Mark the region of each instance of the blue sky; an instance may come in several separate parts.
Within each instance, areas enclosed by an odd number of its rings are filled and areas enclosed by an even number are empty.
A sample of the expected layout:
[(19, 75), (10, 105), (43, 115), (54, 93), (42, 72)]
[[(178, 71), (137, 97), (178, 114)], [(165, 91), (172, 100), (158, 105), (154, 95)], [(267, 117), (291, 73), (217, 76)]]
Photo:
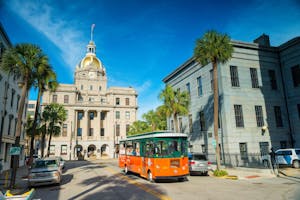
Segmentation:
[[(196, 39), (201, 37), (207, 30), (214, 29), (220, 32), (228, 34), (234, 40), (239, 40), (247, 42), (251, 42), (263, 33), (270, 35), (271, 45), (279, 45), (296, 36), (300, 36), (300, 0), (276, 0), (272, 1), (254, 0), (243, 1), (237, 0), (220, 1), (188, 0), (100, 0), (96, 1), (86, 0), (79, 0), (75, 1), (67, 0), (54, 1), (48, 0), (0, 0), (0, 20), (13, 44), (26, 42), (39, 45), (48, 56), (53, 67), (57, 74), (60, 83), (73, 83), (73, 77), (76, 64), (85, 56), (86, 46), (90, 39), (90, 28), (92, 23), (96, 24), (94, 32), (94, 40), (97, 46), (97, 56), (105, 66), (108, 78), (108, 86), (132, 86), (138, 91), (139, 119), (143, 113), (155, 108), (161, 104), (157, 94), (165, 87), (161, 80), (192, 56)], [(31, 90), (30, 99), (36, 99), (36, 92)]]

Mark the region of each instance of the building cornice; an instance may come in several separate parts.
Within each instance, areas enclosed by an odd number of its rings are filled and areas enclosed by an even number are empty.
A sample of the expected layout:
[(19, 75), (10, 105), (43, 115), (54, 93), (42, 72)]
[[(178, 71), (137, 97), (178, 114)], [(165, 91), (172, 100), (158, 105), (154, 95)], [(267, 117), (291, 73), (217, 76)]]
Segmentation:
[(300, 37), (298, 37), (300, 36), (296, 37), (284, 43), (278, 47), (279, 49), (279, 51), (283, 51), (288, 48), (298, 44), (300, 43)]
[[(240, 41), (235, 40), (231, 40), (231, 44), (232, 44), (234, 48), (239, 48), (255, 50), (260, 51), (266, 51), (270, 52), (277, 53), (286, 49), (292, 46), (296, 45), (300, 43), (300, 37), (296, 37), (286, 42), (281, 45), (277, 47), (271, 46), (266, 46), (260, 45), (256, 43), (251, 43)], [(166, 83), (171, 79), (178, 74), (179, 74), (184, 70), (185, 70), (192, 65), (191, 64), (197, 63), (197, 62), (194, 57), (191, 57), (185, 62), (181, 65), (176, 68), (176, 69), (163, 79), (163, 82)]]
[(2, 25), (0, 21), (0, 28), (1, 36), (2, 34), (5, 40), (6, 40), (6, 44), (11, 47), (12, 45), (12, 44), (7, 34), (4, 29), (3, 25)]

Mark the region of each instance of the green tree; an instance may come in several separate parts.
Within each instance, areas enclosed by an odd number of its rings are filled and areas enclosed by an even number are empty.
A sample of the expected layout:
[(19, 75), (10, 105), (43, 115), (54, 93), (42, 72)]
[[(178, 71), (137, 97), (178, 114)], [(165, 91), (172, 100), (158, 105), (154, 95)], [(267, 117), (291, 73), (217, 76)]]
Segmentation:
[(173, 89), (170, 85), (166, 85), (165, 89), (160, 93), (159, 97), (163, 102), (163, 107), (161, 108), (164, 112), (167, 117), (170, 117), (174, 119), (175, 129), (176, 132), (179, 132), (178, 122), (177, 120), (178, 116), (183, 115), (187, 115), (189, 111), (190, 99), (189, 95), (187, 91), (180, 92), (180, 90), (173, 90)]
[(216, 142), (216, 151), (217, 169), (220, 170), (220, 152), (218, 134), (218, 97), (219, 99), (218, 92), (218, 62), (223, 64), (227, 62), (232, 56), (233, 51), (233, 47), (230, 41), (230, 37), (228, 35), (219, 33), (213, 30), (205, 33), (202, 38), (196, 40), (196, 46), (194, 52), (194, 56), (199, 63), (204, 66), (208, 64), (208, 63), (212, 63), (213, 69), (213, 83), (214, 115), (214, 135)]
[(128, 136), (135, 135), (147, 132), (150, 132), (151, 130), (151, 128), (148, 123), (144, 121), (139, 120), (134, 122), (133, 123), (130, 127), (127, 135)]
[[(40, 123), (40, 118), (38, 122), (38, 119), (40, 112), (39, 110), (40, 106), (41, 97), (46, 89), (50, 90), (51, 92), (56, 90), (58, 83), (56, 79), (56, 75), (51, 66), (49, 65), (47, 56), (46, 58), (45, 56), (44, 59), (42, 63), (38, 66), (37, 65), (36, 76), (36, 80), (34, 83), (34, 87), (38, 89), (38, 94), (37, 101), (35, 109), (35, 113), (32, 125), (31, 139), (30, 146), (30, 155), (29, 164), (31, 164), (33, 157), (34, 147), (33, 149), (34, 143), (34, 135), (35, 135), (34, 131), (39, 130), (35, 128), (39, 125), (36, 123)], [(41, 148), (43, 149), (44, 147), (43, 145), (45, 144), (43, 140), (42, 142)], [(42, 137), (42, 139), (46, 138)]]
[[(14, 47), (10, 48), (5, 51), (2, 57), (1, 62), (0, 68), (5, 72), (14, 74), (20, 82), (20, 87), (22, 87), (21, 95), (18, 108), (17, 121), (15, 136), (15, 146), (20, 146), (20, 138), (22, 126), (22, 119), (26, 97), (29, 90), (33, 84), (35, 77), (36, 71), (36, 66), (40, 65), (44, 57), (42, 50), (38, 46), (31, 44), (18, 44)], [(13, 156), (13, 168), (12, 179), (10, 183), (10, 187), (13, 187), (15, 184), (17, 169), (18, 156)]]
[(155, 112), (157, 116), (158, 120), (157, 124), (158, 130), (166, 130), (167, 128), (167, 123), (166, 119), (167, 119), (164, 108), (163, 106), (160, 106), (156, 108), (156, 112)]
[(157, 127), (159, 119), (157, 113), (153, 110), (152, 110), (148, 111), (149, 112), (143, 114), (142, 117), (142, 118), (146, 120), (146, 122), (149, 126), (151, 131), (153, 131), (157, 130), (158, 127)]
[(67, 112), (63, 106), (56, 103), (52, 103), (46, 106), (45, 106), (44, 110), (42, 114), (45, 121), (47, 125), (49, 126), (45, 128), (48, 130), (47, 132), (49, 136), (47, 152), (47, 156), (51, 155), (50, 154), (50, 147), (53, 134), (54, 135), (56, 135), (60, 133), (60, 128), (63, 122), (66, 120), (67, 116)]

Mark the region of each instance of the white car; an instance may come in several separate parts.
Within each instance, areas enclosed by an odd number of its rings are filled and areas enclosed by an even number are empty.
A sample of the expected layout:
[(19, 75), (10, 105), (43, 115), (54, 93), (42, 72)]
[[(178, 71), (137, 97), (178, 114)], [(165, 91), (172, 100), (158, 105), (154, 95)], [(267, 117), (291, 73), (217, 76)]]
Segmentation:
[[(276, 163), (280, 165), (287, 165), (292, 166), (295, 168), (299, 168), (300, 166), (300, 148), (290, 148), (288, 149), (279, 149), (275, 151)], [(262, 160), (265, 167), (269, 167), (270, 165), (270, 156), (268, 155), (264, 155), (266, 156), (262, 156)]]

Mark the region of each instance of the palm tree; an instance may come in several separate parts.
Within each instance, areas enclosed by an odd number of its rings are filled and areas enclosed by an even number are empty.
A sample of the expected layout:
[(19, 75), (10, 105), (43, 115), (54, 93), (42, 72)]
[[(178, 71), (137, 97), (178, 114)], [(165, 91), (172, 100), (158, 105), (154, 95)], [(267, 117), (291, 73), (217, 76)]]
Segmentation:
[[(60, 132), (60, 128), (62, 123), (66, 120), (67, 116), (67, 113), (64, 107), (63, 106), (56, 103), (52, 103), (48, 105), (47, 105), (44, 110), (42, 115), (45, 121), (45, 122), (49, 124), (47, 128), (49, 136), (48, 147), (47, 152), (47, 156), (51, 155), (50, 154), (50, 148), (52, 137), (53, 135), (61, 133)], [(56, 127), (60, 126), (59, 127), (59, 128)]]
[[(30, 155), (29, 164), (31, 164), (33, 157), (34, 147), (33, 149), (34, 143), (34, 137), (35, 133), (34, 132), (36, 129), (38, 120), (39, 112), (41, 97), (47, 88), (51, 91), (55, 91), (58, 85), (56, 78), (56, 75), (52, 69), (52, 67), (48, 64), (48, 60), (45, 56), (44, 61), (44, 62), (39, 65), (37, 69), (37, 73), (36, 75), (37, 79), (33, 86), (38, 89), (38, 94), (37, 101), (35, 109), (35, 113), (32, 125), (31, 139), (30, 146)], [(43, 147), (44, 146), (40, 147), (43, 148)]]
[(184, 115), (188, 114), (189, 110), (190, 100), (189, 95), (187, 91), (180, 92), (180, 90), (173, 90), (172, 86), (166, 85), (165, 89), (160, 93), (159, 97), (163, 102), (163, 109), (167, 117), (171, 117), (174, 119), (175, 127), (175, 132), (179, 132), (178, 122), (177, 119), (179, 115)]
[[(14, 47), (10, 48), (5, 51), (2, 57), (1, 62), (0, 68), (4, 71), (8, 73), (13, 73), (20, 81), (20, 85), (22, 88), (21, 95), (18, 108), (17, 122), (15, 136), (15, 146), (19, 147), (20, 143), (20, 138), (22, 126), (22, 119), (24, 108), (25, 101), (27, 94), (33, 83), (35, 79), (35, 72), (36, 68), (42, 61), (44, 57), (42, 50), (38, 46), (31, 44), (18, 44)], [(15, 186), (15, 181), (17, 169), (18, 156), (13, 156), (13, 167), (12, 180), (10, 186), (11, 187)]]
[(219, 62), (223, 64), (227, 62), (232, 56), (233, 50), (232, 44), (230, 42), (230, 37), (225, 34), (221, 34), (213, 30), (205, 33), (202, 38), (198, 39), (196, 42), (196, 46), (194, 50), (194, 56), (199, 63), (204, 66), (208, 64), (208, 63), (212, 63), (213, 69), (213, 88), (214, 98), (213, 96), (214, 102), (214, 135), (216, 143), (216, 149), (217, 169), (220, 170), (220, 152), (218, 134), (218, 70), (217, 66)]

